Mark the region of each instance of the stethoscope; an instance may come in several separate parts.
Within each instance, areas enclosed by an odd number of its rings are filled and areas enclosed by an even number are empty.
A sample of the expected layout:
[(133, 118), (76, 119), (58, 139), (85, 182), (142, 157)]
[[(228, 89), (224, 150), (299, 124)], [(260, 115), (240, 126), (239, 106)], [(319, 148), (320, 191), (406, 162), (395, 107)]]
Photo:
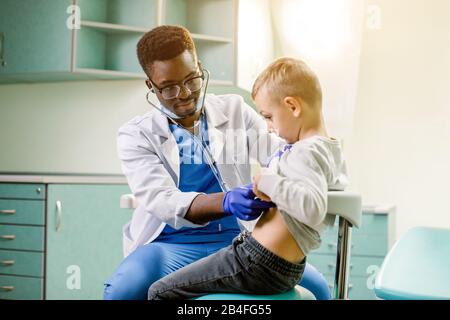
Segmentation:
[[(160, 103), (159, 106), (151, 101), (149, 98), (153, 91), (149, 91), (146, 95), (146, 99), (149, 104), (160, 112), (164, 115), (175, 125), (179, 128), (187, 132), (197, 144), (201, 149), (209, 166), (220, 186), (223, 192), (229, 191), (230, 189), (223, 179), (216, 162), (209, 147), (204, 138), (205, 130), (200, 129), (200, 133), (201, 139), (199, 138), (177, 122), (176, 119), (181, 119), (179, 117), (165, 107)], [(206, 121), (205, 116), (204, 106), (207, 88), (209, 83), (210, 74), (207, 69), (202, 69), (206, 74), (206, 78), (205, 85), (200, 89), (202, 94), (201, 103), (196, 109), (197, 113), (200, 109), (200, 118), (202, 122)], [(235, 169), (242, 183), (243, 182), (242, 177), (236, 167)], [(202, 123), (197, 124), (201, 127)]]

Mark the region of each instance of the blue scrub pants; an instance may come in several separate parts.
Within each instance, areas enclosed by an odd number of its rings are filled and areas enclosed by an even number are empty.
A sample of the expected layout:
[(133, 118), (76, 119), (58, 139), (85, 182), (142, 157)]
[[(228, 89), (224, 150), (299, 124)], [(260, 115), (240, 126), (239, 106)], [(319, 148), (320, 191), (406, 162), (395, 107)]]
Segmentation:
[[(104, 300), (143, 300), (147, 299), (147, 293), (151, 284), (168, 274), (192, 262), (209, 255), (230, 244), (229, 240), (225, 242), (201, 243), (170, 243), (154, 241), (137, 249), (124, 259), (115, 272), (105, 283), (104, 294)], [(313, 293), (318, 300), (325, 300), (330, 299), (330, 292), (326, 281), (322, 274), (311, 265), (307, 263), (301, 280), (299, 284)]]

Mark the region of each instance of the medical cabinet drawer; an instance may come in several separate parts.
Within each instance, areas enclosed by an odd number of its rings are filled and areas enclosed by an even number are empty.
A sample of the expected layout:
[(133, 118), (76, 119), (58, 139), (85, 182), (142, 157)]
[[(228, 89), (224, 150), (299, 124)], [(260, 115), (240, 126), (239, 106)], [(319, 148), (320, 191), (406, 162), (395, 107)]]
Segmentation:
[(375, 235), (367, 234), (356, 234), (356, 233), (352, 235), (352, 246), (351, 251), (352, 255), (382, 256), (384, 257), (386, 255), (388, 248), (388, 242), (387, 235), (383, 235), (373, 234)]
[(11, 224), (22, 224), (41, 225), (45, 225), (45, 202), (42, 200), (27, 200), (5, 199), (0, 199), (0, 224), (6, 223)]
[(37, 251), (44, 251), (44, 227), (34, 226), (3, 225), (0, 225), (0, 249), (32, 250)]
[(20, 275), (27, 276), (43, 277), (44, 275), (43, 269), (44, 257), (44, 253), (40, 252), (32, 252), (0, 250), (0, 274)]
[[(365, 257), (352, 255), (350, 260), (349, 269), (349, 274), (353, 276), (368, 276), (375, 271), (379, 269), (383, 261), (383, 257)], [(308, 262), (318, 269), (322, 273), (325, 275), (330, 275), (334, 276), (336, 268), (336, 255), (312, 254), (307, 257)]]
[(36, 199), (41, 200), (45, 199), (45, 184), (26, 184), (4, 183), (0, 183), (0, 198), (19, 199)]
[(373, 282), (372, 277), (367, 277), (350, 276), (349, 280), (348, 297), (351, 300), (377, 300), (373, 289)]
[[(378, 215), (374, 218), (372, 214), (363, 215), (363, 225), (365, 222), (365, 228), (357, 229), (352, 229), (351, 253), (356, 255), (379, 256), (383, 256), (387, 253), (388, 245), (387, 218), (385, 215)], [(335, 224), (335, 226), (325, 231), (321, 236), (322, 243), (319, 248), (313, 251), (314, 253), (331, 254), (336, 254), (337, 248), (338, 228)]]
[[(353, 233), (376, 234), (388, 234), (387, 225), (387, 220), (388, 218), (386, 214), (370, 214), (366, 213), (362, 215), (361, 225), (360, 228), (353, 228)], [(338, 219), (336, 219), (334, 225), (325, 230), (323, 234), (324, 236), (337, 234), (338, 228)]]
[[(387, 235), (375, 234), (364, 234), (356, 232), (352, 234), (351, 249), (351, 255), (376, 256), (385, 256), (387, 252), (388, 248), (388, 239)], [(323, 237), (321, 245), (318, 249), (312, 251), (314, 253), (329, 254), (336, 255), (337, 249), (337, 231), (336, 234), (328, 237)]]
[(0, 299), (7, 299), (30, 300), (39, 300), (43, 298), (43, 278), (35, 278), (14, 276), (10, 276), (0, 275)]

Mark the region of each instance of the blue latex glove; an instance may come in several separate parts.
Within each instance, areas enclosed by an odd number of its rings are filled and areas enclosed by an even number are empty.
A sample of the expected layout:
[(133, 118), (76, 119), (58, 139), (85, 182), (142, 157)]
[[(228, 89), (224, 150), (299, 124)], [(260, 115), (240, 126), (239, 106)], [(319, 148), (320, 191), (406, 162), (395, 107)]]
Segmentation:
[(223, 201), (223, 208), (224, 212), (228, 215), (234, 215), (238, 218), (242, 220), (248, 221), (257, 219), (264, 211), (272, 207), (277, 206), (272, 202), (263, 201), (255, 197), (257, 196), (252, 192), (252, 184), (248, 184), (243, 186), (237, 187), (225, 193)]

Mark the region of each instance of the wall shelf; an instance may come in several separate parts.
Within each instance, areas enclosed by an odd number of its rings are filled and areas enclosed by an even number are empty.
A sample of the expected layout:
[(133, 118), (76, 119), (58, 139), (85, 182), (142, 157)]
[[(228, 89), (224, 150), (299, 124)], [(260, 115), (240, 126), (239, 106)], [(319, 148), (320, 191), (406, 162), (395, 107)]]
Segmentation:
[(72, 71), (76, 74), (79, 74), (90, 75), (96, 78), (103, 79), (138, 79), (146, 79), (146, 77), (144, 73), (137, 73), (118, 71), (109, 70), (82, 68), (77, 68)]
[(134, 33), (143, 34), (148, 31), (147, 29), (135, 27), (124, 25), (115, 24), (93, 21), (81, 20), (81, 27), (84, 27), (96, 29), (107, 33), (110, 33), (114, 34), (119, 33)]
[[(144, 79), (145, 75), (136, 56), (136, 45), (142, 35), (158, 25), (173, 24), (184, 26), (191, 32), (201, 64), (211, 72), (211, 83), (219, 85), (236, 85), (237, 71), (236, 45), (237, 41), (237, 14), (238, 0), (55, 0), (25, 1), (2, 0), (0, 15), (0, 31), (3, 35), (2, 48), (6, 64), (0, 67), (0, 83), (74, 81), (94, 79)], [(73, 4), (78, 6), (81, 20), (79, 29), (67, 27)]]
[(233, 41), (233, 39), (231, 38), (227, 38), (223, 37), (213, 36), (198, 34), (191, 34), (193, 39), (195, 40), (204, 41), (218, 42), (223, 43), (232, 43)]

